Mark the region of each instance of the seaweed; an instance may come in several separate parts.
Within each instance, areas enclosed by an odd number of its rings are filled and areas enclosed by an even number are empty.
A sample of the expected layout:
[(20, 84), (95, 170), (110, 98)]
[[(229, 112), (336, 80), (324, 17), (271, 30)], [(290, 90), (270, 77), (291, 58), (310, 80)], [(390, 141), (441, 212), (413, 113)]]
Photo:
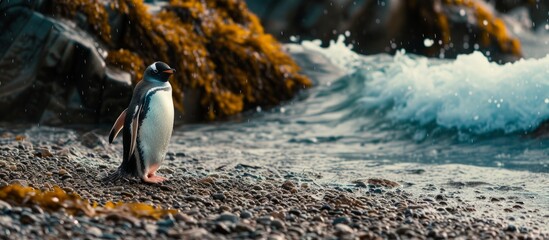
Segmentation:
[(109, 51), (105, 62), (109, 65), (114, 66), (120, 69), (128, 72), (132, 75), (134, 83), (137, 83), (137, 80), (142, 79), (145, 68), (145, 64), (141, 58), (136, 54), (128, 50), (124, 49), (119, 49), (117, 50)]
[(58, 211), (62, 209), (69, 214), (74, 215), (79, 215), (83, 214), (91, 217), (96, 216), (110, 214), (128, 214), (138, 218), (145, 218), (157, 220), (169, 214), (176, 214), (178, 210), (170, 209), (164, 209), (143, 203), (107, 202), (104, 207), (99, 207), (96, 202), (90, 204), (88, 200), (82, 199), (77, 193), (68, 193), (58, 186), (54, 186), (52, 189), (43, 191), (31, 187), (27, 187), (16, 184), (11, 184), (4, 187), (0, 188), (0, 199), (13, 205), (28, 206), (36, 205), (48, 211)]
[[(517, 56), (521, 56), (522, 53), (519, 39), (511, 37), (507, 30), (507, 29), (502, 19), (493, 14), (480, 2), (472, 0), (445, 0), (444, 4), (462, 6), (473, 9), (475, 14), (477, 25), (481, 31), (480, 43), (484, 46), (490, 45), (493, 39), (497, 44), (503, 53), (511, 53)], [(450, 43), (450, 29), (447, 17), (444, 13), (439, 11), (437, 12), (439, 23), (443, 38), (442, 39), (445, 44)]]

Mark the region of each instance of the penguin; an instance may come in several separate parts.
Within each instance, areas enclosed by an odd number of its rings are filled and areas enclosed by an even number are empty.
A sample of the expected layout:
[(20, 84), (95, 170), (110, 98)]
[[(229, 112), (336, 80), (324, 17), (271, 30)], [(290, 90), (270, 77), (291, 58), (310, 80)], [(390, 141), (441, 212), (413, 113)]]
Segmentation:
[(123, 130), (123, 160), (121, 164), (115, 172), (103, 179), (104, 182), (112, 182), (126, 176), (139, 177), (145, 182), (150, 183), (159, 183), (167, 179), (156, 174), (156, 172), (164, 160), (167, 149), (172, 133), (174, 121), (174, 107), (172, 97), (172, 87), (168, 81), (171, 75), (175, 73), (175, 70), (163, 62), (155, 62), (146, 68), (143, 78), (134, 88), (133, 95), (128, 107), (118, 117), (110, 131), (109, 138), (109, 144), (113, 141), (121, 130)]

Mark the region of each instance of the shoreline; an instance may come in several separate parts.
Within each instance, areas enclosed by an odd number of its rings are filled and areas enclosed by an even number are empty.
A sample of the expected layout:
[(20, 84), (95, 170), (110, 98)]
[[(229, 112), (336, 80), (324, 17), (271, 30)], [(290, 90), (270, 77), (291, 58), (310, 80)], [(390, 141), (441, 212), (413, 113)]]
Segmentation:
[[(322, 172), (292, 171), (277, 166), (254, 165), (237, 160), (220, 164), (182, 151), (169, 152), (159, 174), (170, 180), (159, 185), (144, 184), (136, 179), (126, 180), (111, 184), (99, 183), (102, 177), (116, 169), (120, 162), (120, 141), (112, 145), (105, 143), (106, 136), (98, 135), (94, 131), (81, 134), (71, 129), (53, 128), (38, 128), (19, 132), (0, 128), (0, 186), (17, 183), (45, 190), (57, 185), (69, 192), (76, 192), (82, 197), (103, 206), (107, 201), (141, 202), (169, 209), (176, 209), (180, 213), (166, 216), (157, 221), (132, 217), (122, 214), (113, 214), (93, 217), (68, 215), (64, 210), (49, 212), (36, 206), (26, 207), (0, 202), (0, 226), (7, 230), (0, 231), (0, 238), (86, 237), (111, 239), (132, 238), (192, 238), (197, 239), (254, 238), (290, 239), (301, 238), (341, 238), (345, 239), (364, 238), (443, 238), (464, 237), (495, 238), (518, 237), (549, 238), (547, 209), (539, 209), (538, 203), (525, 197), (516, 197), (512, 189), (501, 192), (476, 192), (488, 187), (499, 187), (477, 181), (468, 181), (455, 177), (455, 187), (440, 181), (444, 167), (466, 173), (476, 167), (458, 166), (424, 166), (421, 174), (406, 174), (388, 171), (386, 166), (376, 166), (380, 170), (362, 174), (371, 177), (351, 179), (338, 179)], [(369, 181), (371, 179), (386, 179), (387, 181)], [(509, 214), (514, 214), (514, 220), (509, 219)], [(389, 186), (396, 181), (398, 187)]]

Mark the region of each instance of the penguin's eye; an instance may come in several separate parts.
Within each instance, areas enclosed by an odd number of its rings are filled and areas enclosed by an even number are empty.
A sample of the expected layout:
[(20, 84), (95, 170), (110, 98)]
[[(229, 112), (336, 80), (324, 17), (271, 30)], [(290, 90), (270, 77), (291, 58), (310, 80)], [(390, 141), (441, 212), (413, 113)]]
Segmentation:
[(155, 74), (159, 72), (157, 71), (159, 70), (155, 69), (153, 71)]

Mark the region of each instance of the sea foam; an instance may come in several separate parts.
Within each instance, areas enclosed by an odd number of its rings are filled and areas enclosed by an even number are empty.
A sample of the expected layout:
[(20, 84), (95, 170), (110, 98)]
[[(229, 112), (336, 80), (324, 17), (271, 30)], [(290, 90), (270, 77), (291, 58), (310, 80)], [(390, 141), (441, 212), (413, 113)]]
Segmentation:
[(411, 122), (425, 125), (434, 123), (445, 128), (462, 130), (478, 134), (500, 131), (507, 133), (532, 130), (549, 117), (549, 55), (540, 59), (528, 59), (502, 65), (490, 62), (482, 53), (476, 52), (466, 55), (460, 55), (454, 60), (442, 60), (408, 55), (401, 51), (383, 61), (378, 58), (364, 57), (353, 52), (340, 38), (328, 48), (320, 48), (317, 43), (309, 42), (303, 44), (304, 47), (323, 53), (336, 65), (350, 72), (357, 77), (363, 78), (365, 83), (361, 100), (357, 102), (363, 109), (383, 109), (384, 117), (396, 122)]

